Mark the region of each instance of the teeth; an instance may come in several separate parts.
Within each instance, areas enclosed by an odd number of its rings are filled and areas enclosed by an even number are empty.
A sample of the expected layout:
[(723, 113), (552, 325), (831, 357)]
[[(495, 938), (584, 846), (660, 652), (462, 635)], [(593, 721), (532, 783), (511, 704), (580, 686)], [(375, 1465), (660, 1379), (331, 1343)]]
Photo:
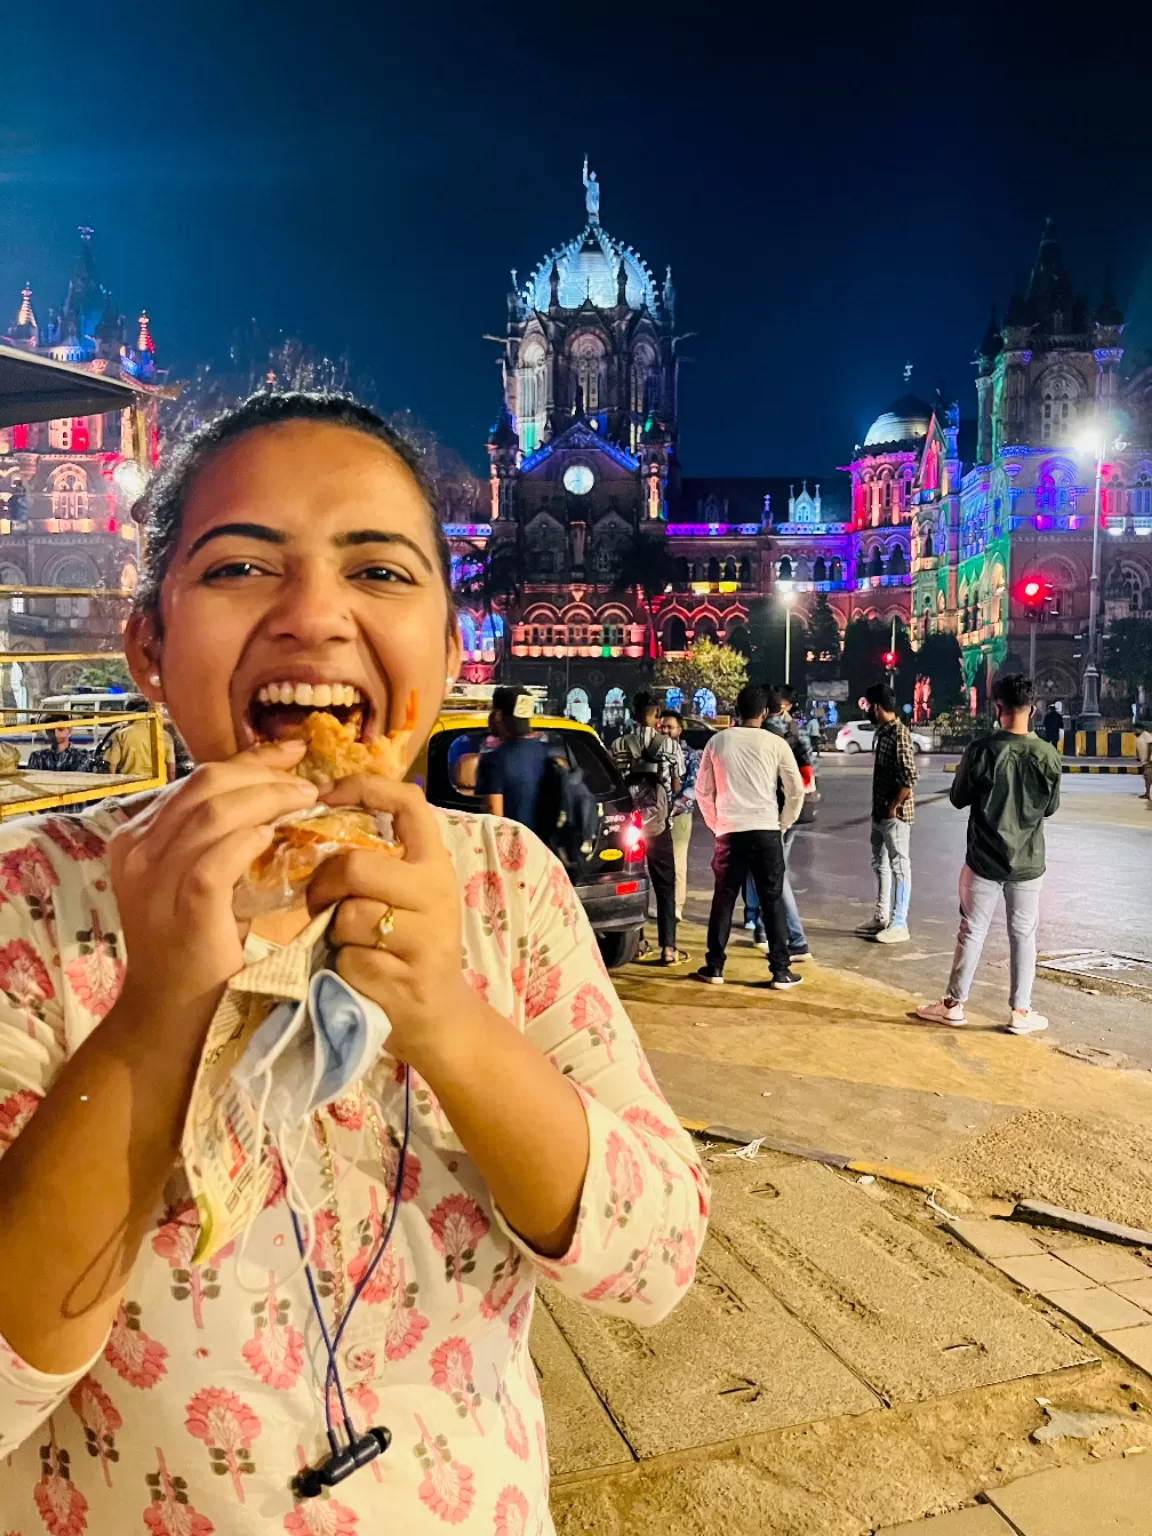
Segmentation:
[(363, 702), (363, 696), (360, 690), (353, 685), (340, 683), (314, 685), (300, 682), (274, 682), (260, 687), (256, 695), (257, 702), (264, 704), (276, 704), (318, 708), (339, 707), (349, 707)]

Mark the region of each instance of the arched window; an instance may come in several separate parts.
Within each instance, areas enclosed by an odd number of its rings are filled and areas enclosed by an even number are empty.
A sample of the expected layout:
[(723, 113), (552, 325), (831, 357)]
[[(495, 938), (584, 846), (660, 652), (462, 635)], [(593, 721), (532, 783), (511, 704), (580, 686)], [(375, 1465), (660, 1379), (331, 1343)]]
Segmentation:
[(498, 614), (488, 614), (484, 618), (480, 627), (480, 649), (485, 653), (490, 654), (496, 650), (497, 643), (504, 635), (504, 621), (502, 616)]
[(830, 564), (829, 571), (829, 580), (833, 582), (838, 583), (843, 580), (843, 569), (841, 560), (837, 557), (833, 557)]
[[(0, 567), (0, 585), (6, 586), (19, 587), (26, 585), (26, 578), (24, 572), (18, 567), (9, 564), (5, 564)], [(25, 612), (25, 598), (21, 596), (14, 596), (8, 599), (10, 613), (17, 614)]]
[(747, 628), (743, 624), (737, 623), (727, 631), (724, 642), (729, 648), (746, 657), (751, 655), (751, 643)]
[(585, 412), (590, 416), (599, 410), (604, 401), (604, 356), (603, 347), (598, 337), (587, 332), (576, 337), (572, 345), (571, 355), (572, 407), (577, 404), (577, 390), (581, 391)]
[(1152, 473), (1144, 469), (1137, 476), (1129, 493), (1129, 511), (1131, 516), (1152, 516)]
[(1039, 399), (1039, 438), (1041, 443), (1068, 445), (1074, 436), (1077, 418), (1077, 402), (1081, 391), (1074, 379), (1064, 374), (1056, 374), (1041, 381)]
[(544, 349), (538, 340), (529, 342), (521, 354), (517, 374), (517, 425), (521, 446), (525, 453), (532, 453), (541, 443), (546, 422), (546, 373)]
[(737, 570), (736, 563), (734, 558), (730, 558), (725, 561), (724, 568), (723, 580), (727, 582), (735, 582), (737, 579)]
[(890, 551), (888, 563), (888, 575), (893, 576), (903, 576), (907, 574), (907, 562), (901, 545), (897, 544)]
[(751, 564), (748, 557), (743, 557), (739, 563), (738, 581), (741, 587), (750, 587), (752, 582), (751, 571)]
[(53, 517), (62, 520), (74, 520), (87, 518), (89, 511), (89, 498), (87, 478), (83, 471), (76, 466), (66, 465), (55, 471), (50, 478), (52, 510)]
[(817, 556), (813, 568), (813, 580), (817, 582), (823, 582), (827, 580), (827, 571), (826, 562), (823, 556)]
[(714, 718), (717, 712), (717, 701), (713, 692), (707, 688), (701, 688), (696, 691), (693, 700), (693, 712), (699, 716), (707, 718)]
[(932, 529), (929, 527), (924, 531), (922, 548), (924, 558), (934, 558), (934, 545)]
[(892, 504), (892, 479), (888, 476), (884, 476), (882, 484), (882, 509), (885, 520), (889, 520), (891, 516)]
[(708, 562), (707, 573), (707, 580), (711, 583), (717, 583), (720, 579), (720, 568), (719, 561), (716, 557), (712, 557)]
[(914, 471), (909, 467), (904, 471), (901, 486), (901, 508), (906, 513), (910, 512), (913, 502), (913, 485)]
[[(51, 582), (53, 586), (64, 588), (94, 588), (102, 585), (97, 570), (91, 561), (82, 557), (63, 561), (54, 569)], [(90, 599), (83, 597), (64, 597), (56, 599), (57, 615), (63, 617), (83, 618), (88, 616), (90, 611)]]
[(678, 557), (675, 562), (674, 569), (674, 584), (679, 591), (686, 588), (691, 579), (691, 569), (686, 558)]
[(875, 546), (872, 551), (867, 574), (871, 577), (881, 577), (884, 573), (882, 552), (879, 546)]
[(789, 581), (793, 579), (793, 565), (790, 556), (784, 556), (779, 560), (778, 573), (778, 579), (784, 581)]
[(694, 641), (698, 641), (704, 638), (708, 638), (714, 642), (717, 640), (717, 632), (715, 620), (711, 615), (705, 614), (696, 620), (694, 626)]
[(678, 615), (672, 615), (666, 622), (663, 631), (662, 642), (664, 651), (681, 652), (688, 648), (686, 629), (683, 619)]

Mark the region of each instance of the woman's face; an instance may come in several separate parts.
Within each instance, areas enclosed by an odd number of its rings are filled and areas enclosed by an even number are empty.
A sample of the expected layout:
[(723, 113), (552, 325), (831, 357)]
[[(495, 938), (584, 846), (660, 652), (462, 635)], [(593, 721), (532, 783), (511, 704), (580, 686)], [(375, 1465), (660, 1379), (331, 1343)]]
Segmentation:
[[(219, 450), (195, 476), (186, 500), (183, 522), (161, 595), (161, 631), (145, 619), (132, 621), (127, 638), (132, 675), (152, 698), (160, 693), (196, 761), (222, 760), (264, 738), (295, 734), (310, 707), (332, 708), (344, 718), (362, 716), (361, 735), (367, 740), (401, 724), (410, 694), (417, 694), (418, 713), (408, 761), (424, 742), (460, 659), (426, 504), (408, 469), (384, 443), (344, 427), (302, 421), (255, 429)], [(146, 681), (155, 670), (161, 674), (160, 690)]]

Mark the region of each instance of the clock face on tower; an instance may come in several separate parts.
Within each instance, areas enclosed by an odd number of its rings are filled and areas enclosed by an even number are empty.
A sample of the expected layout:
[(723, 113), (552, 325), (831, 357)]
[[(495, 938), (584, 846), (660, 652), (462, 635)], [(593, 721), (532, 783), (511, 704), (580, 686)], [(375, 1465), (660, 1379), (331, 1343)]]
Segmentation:
[(591, 469), (585, 465), (578, 464), (569, 466), (565, 471), (563, 477), (563, 485), (572, 494), (581, 496), (586, 494), (592, 490), (595, 478)]

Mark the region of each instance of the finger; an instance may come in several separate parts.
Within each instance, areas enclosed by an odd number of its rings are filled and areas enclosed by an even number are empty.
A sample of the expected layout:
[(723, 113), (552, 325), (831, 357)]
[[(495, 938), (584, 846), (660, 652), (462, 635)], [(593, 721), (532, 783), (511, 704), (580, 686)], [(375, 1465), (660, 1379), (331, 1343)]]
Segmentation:
[(362, 897), (410, 911), (428, 911), (430, 891), (427, 871), (387, 853), (364, 850), (353, 850), (335, 855), (321, 863), (308, 888), (308, 904), (315, 912), (349, 898)]
[(408, 967), (400, 958), (387, 952), (355, 946), (348, 946), (339, 951), (335, 963), (336, 972), (355, 990), (375, 1001), (387, 1011), (390, 999), (396, 988), (408, 984)]
[[(206, 765), (173, 789), (159, 796), (153, 806), (131, 825), (140, 835), (147, 834), (156, 852), (170, 845), (191, 817), (227, 794), (257, 792), (275, 786), (281, 793), (281, 809), (272, 814), (285, 814), (292, 809), (302, 809), (316, 803), (317, 791), (307, 780), (253, 761), (243, 762), (235, 759), (225, 763)], [(254, 813), (249, 823), (272, 818)]]
[(177, 893), (177, 907), (198, 906), (204, 901), (214, 900), (226, 894), (230, 902), (233, 890), (251, 864), (270, 844), (275, 830), (269, 826), (243, 828), (233, 832), (207, 848), (183, 875)]
[(300, 794), (297, 781), (279, 778), (274, 781), (241, 786), (202, 801), (179, 817), (155, 825), (145, 837), (140, 837), (124, 863), (129, 869), (135, 864), (145, 864), (157, 880), (177, 878), (207, 848), (235, 832), (270, 823), (281, 817), (308, 807), (310, 802)]
[(405, 847), (407, 860), (411, 863), (425, 862), (444, 848), (437, 820), (421, 789), (416, 785), (391, 781), (379, 775), (364, 774), (350, 777), (326, 788), (321, 797), (329, 805), (361, 806), (366, 809), (389, 813), (393, 816), (397, 838)]
[[(335, 947), (355, 946), (391, 953), (403, 959), (407, 957), (415, 947), (417, 935), (413, 930), (413, 915), (380, 902), (353, 897), (340, 903), (328, 936)], [(386, 935), (381, 935), (380, 924), (385, 915), (391, 917), (392, 927)]]

